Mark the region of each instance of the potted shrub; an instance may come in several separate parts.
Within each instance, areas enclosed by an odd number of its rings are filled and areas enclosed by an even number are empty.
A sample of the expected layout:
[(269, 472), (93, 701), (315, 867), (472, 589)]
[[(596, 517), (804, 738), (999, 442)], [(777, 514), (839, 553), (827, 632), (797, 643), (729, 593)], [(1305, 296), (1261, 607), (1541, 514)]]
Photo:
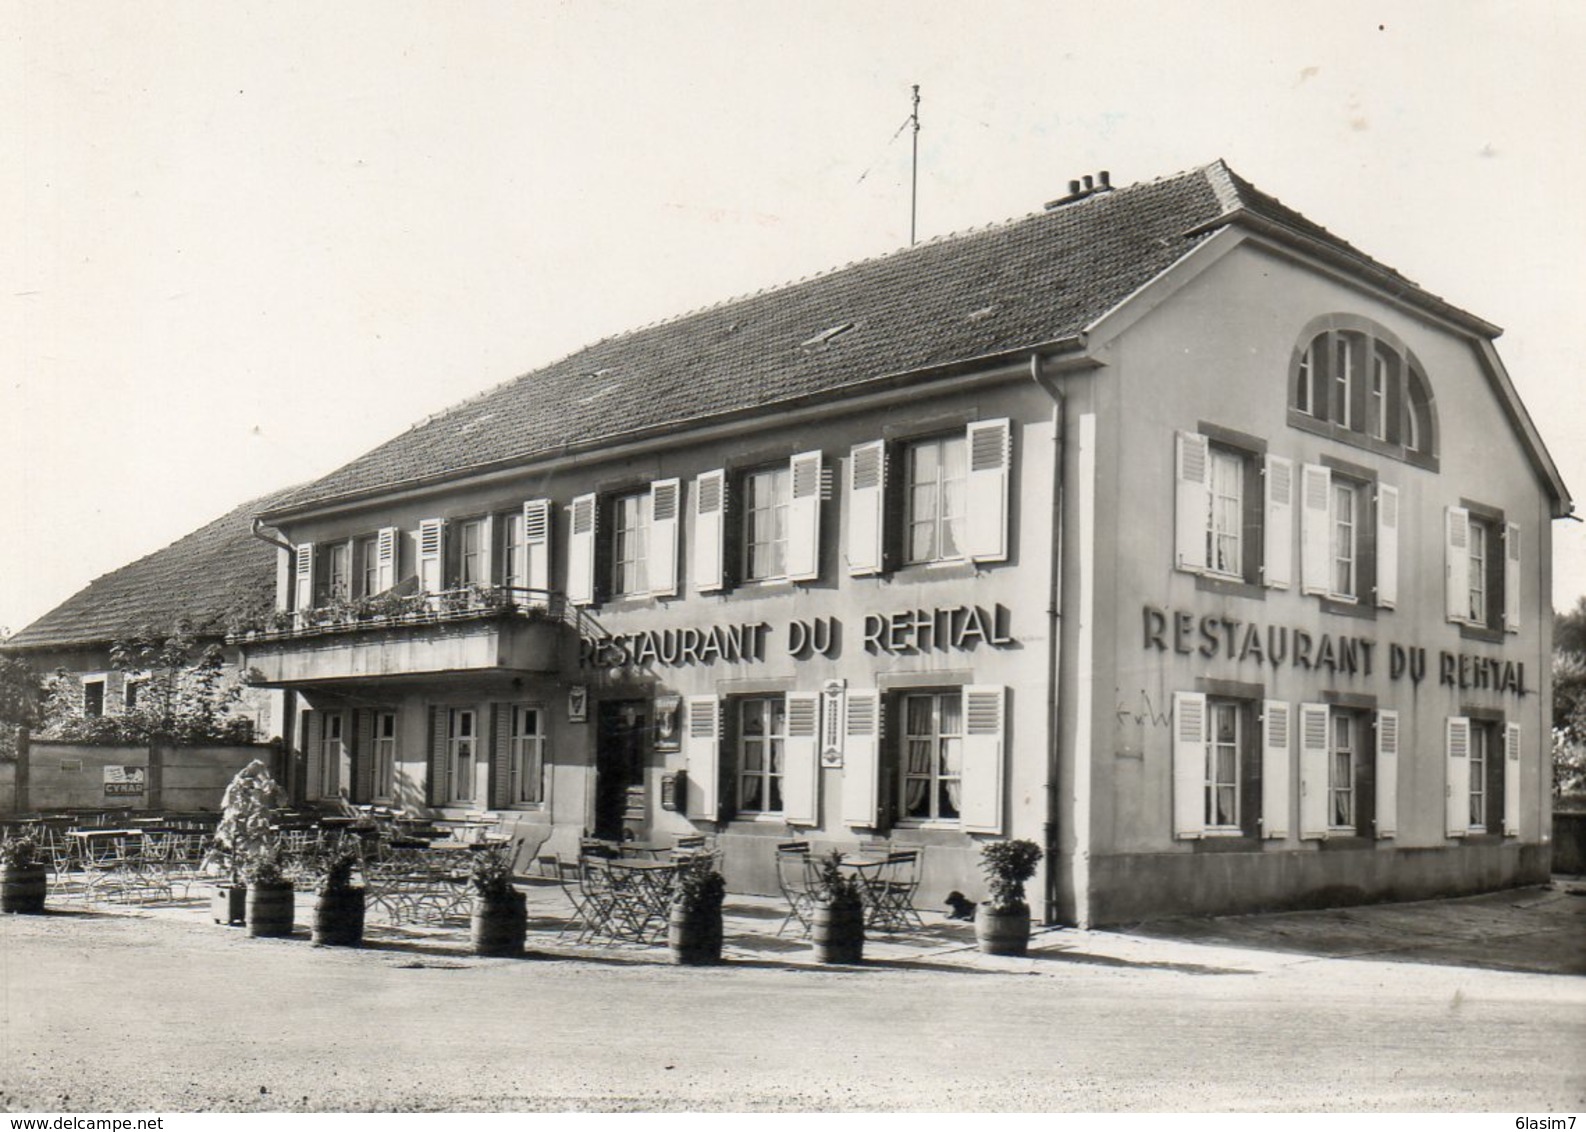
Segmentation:
[(352, 884), (352, 874), (360, 864), (360, 858), (353, 846), (343, 843), (332, 850), (325, 863), (325, 875), (319, 886), (311, 929), (311, 941), (317, 945), (357, 947), (362, 943), (365, 914), (365, 887)]
[(277, 937), (290, 935), (293, 929), (295, 893), (293, 883), (284, 875), (281, 848), (272, 839), (264, 848), (250, 857), (245, 866), (245, 874), (248, 884), (246, 898), (246, 919), (248, 934), (254, 937)]
[(853, 964), (861, 962), (863, 957), (865, 911), (858, 877), (841, 872), (841, 852), (833, 850), (813, 865), (814, 872), (811, 881), (812, 910), (811, 935), (817, 962)]
[(668, 930), (668, 940), (673, 962), (682, 965), (702, 965), (720, 963), (723, 940), (723, 922), (722, 909), (725, 893), (725, 882), (710, 853), (699, 853), (680, 865), (677, 885), (670, 907)]
[(37, 844), (31, 836), (0, 840), (0, 912), (13, 913), (42, 914), (44, 910), (47, 884), (46, 867), (38, 855)]
[(262, 854), (273, 837), (269, 816), (282, 793), (262, 761), (256, 759), (240, 770), (227, 787), (222, 799), (222, 816), (216, 828), (213, 847), (205, 863), (207, 868), (217, 864), (225, 872), (225, 880), (218, 884), (212, 899), (212, 915), (216, 922), (226, 924), (243, 923), (246, 917), (245, 900), (246, 889), (241, 879), (246, 863)]
[(474, 898), (470, 921), (472, 952), (480, 956), (503, 957), (520, 956), (523, 952), (527, 920), (525, 895), (513, 888), (510, 854), (501, 847), (476, 852), (471, 863), (469, 882)]
[(1029, 909), (1025, 899), (1024, 883), (1031, 879), (1042, 856), (1042, 850), (1032, 841), (1022, 839), (988, 843), (982, 846), (982, 867), (990, 892), (989, 899), (978, 906), (975, 920), (976, 936), (981, 951), (988, 954), (1021, 956), (1026, 954), (1031, 930)]

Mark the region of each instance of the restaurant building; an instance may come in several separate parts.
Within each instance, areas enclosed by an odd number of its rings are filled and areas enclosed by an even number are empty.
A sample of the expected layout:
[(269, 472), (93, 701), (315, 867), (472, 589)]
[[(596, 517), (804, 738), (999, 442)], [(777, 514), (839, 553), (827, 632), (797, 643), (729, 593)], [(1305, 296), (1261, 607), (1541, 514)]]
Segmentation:
[(1103, 174), (1029, 217), (931, 242), (605, 340), (437, 415), (266, 510), (264, 534), (279, 538), (278, 599), (297, 623), (242, 640), (243, 663), (263, 686), (288, 690), (296, 792), (445, 813), (496, 812), (541, 852), (575, 853), (582, 834), (662, 841), (700, 831), (716, 837), (734, 890), (775, 892), (774, 845), (792, 831), (822, 847), (873, 843), (924, 848), (924, 908), (956, 889), (980, 898), (978, 846), (989, 839), (1032, 838), (1048, 850), (1037, 911), (1053, 921), (1097, 925), (1172, 914), (1410, 898), (1523, 883), (1547, 877), (1550, 522), (1570, 512), (1568, 495), (1492, 346), (1499, 329), (1416, 286), (1216, 164), (1117, 190)]

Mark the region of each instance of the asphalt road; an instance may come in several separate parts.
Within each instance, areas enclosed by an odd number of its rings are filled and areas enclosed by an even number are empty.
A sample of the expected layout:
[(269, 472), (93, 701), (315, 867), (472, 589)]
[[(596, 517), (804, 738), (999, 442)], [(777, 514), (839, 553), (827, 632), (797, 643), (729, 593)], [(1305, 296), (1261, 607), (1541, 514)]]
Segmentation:
[(675, 969), (641, 957), (477, 960), (460, 951), (460, 935), (395, 942), (356, 952), (313, 948), (304, 938), (262, 941), (188, 917), (70, 912), (0, 919), (0, 1108), (39, 1112), (255, 1110), (1281, 1110), (1562, 1111), (1586, 1109), (1586, 978), (1321, 956), (1179, 941), (1132, 940), (1109, 948), (1050, 948), (1031, 960), (885, 958), (862, 969), (822, 969), (761, 956), (714, 969)]

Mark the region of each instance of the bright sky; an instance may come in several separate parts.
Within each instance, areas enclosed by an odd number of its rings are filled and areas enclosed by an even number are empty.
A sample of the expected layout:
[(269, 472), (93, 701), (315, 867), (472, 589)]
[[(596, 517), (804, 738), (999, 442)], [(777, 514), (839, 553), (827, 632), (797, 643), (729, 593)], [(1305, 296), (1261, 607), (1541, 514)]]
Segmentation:
[[(1585, 269), (1586, 5), (1572, 0), (1282, 3), (1266, 0), (1080, 2), (506, 3), (393, 0), (283, 2), (4, 0), (0, 4), (0, 129), (8, 140), (0, 203), (10, 234), (0, 261), (0, 469), (0, 624), (17, 630), (100, 575), (168, 543), (252, 496), (329, 471), (430, 413), (607, 334), (904, 245), (908, 238), (909, 86), (922, 86), (919, 225), (922, 239), (1023, 214), (1062, 194), (1068, 179), (1108, 168), (1119, 185), (1226, 158), (1239, 173), (1436, 293), (1506, 329), (1498, 348), (1572, 490), (1584, 497)], [(1556, 606), (1586, 594), (1586, 526), (1556, 523)]]

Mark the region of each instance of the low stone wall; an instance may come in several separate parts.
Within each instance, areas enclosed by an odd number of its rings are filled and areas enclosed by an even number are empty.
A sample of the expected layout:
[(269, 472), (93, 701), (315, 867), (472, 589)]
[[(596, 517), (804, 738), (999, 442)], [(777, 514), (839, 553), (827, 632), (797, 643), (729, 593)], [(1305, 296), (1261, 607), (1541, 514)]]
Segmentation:
[(0, 760), (0, 813), (13, 812), (17, 810), (16, 795), (17, 762), (10, 760)]
[(1553, 817), (1553, 849), (1552, 872), (1570, 875), (1586, 875), (1586, 811), (1554, 812)]
[(29, 743), (21, 773), (24, 786), (12, 800), (11, 809), (44, 810), (71, 809), (129, 810), (158, 809), (187, 811), (218, 810), (225, 787), (240, 769), (255, 759), (263, 759), (279, 779), (281, 757), (278, 748), (268, 745), (209, 746), (101, 746), (34, 739)]

